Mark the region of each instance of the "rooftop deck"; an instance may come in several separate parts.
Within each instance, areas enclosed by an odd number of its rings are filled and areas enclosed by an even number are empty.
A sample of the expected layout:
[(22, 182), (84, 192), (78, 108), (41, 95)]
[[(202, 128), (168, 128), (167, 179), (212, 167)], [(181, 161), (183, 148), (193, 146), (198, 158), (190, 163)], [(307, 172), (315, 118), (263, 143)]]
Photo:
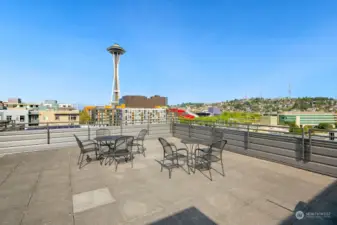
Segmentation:
[[(0, 157), (0, 224), (23, 225), (55, 224), (60, 225), (110, 224), (114, 225), (123, 224), (218, 224), (231, 225), (264, 224), (268, 225), (279, 224), (333, 224), (333, 220), (337, 214), (337, 188), (336, 179), (286, 166), (225, 151), (224, 156), (225, 178), (213, 170), (213, 182), (199, 172), (189, 175), (182, 169), (174, 169), (170, 180), (167, 169), (160, 173), (160, 166), (156, 160), (162, 158), (162, 148), (158, 140), (146, 140), (147, 154), (145, 158), (140, 154), (135, 157), (133, 169), (129, 163), (120, 164), (116, 173), (113, 166), (101, 166), (99, 162), (94, 160), (87, 164), (82, 169), (78, 169), (77, 160), (79, 149), (74, 147), (58, 150), (16, 154)], [(310, 204), (305, 208), (311, 212), (325, 212), (325, 218), (308, 219), (297, 220), (292, 216), (295, 207), (299, 208), (302, 202)], [(168, 138), (178, 145), (182, 145), (178, 139)]]

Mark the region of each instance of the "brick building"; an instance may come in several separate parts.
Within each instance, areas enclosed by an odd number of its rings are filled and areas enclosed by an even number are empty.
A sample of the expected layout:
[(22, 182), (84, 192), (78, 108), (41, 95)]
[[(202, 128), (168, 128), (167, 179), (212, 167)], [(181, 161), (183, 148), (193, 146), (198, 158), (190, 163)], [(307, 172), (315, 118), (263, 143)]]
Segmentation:
[(123, 96), (120, 100), (120, 104), (125, 104), (125, 107), (128, 108), (154, 108), (158, 106), (167, 106), (167, 97), (162, 97), (158, 95), (156, 95), (149, 98), (148, 98), (144, 96)]

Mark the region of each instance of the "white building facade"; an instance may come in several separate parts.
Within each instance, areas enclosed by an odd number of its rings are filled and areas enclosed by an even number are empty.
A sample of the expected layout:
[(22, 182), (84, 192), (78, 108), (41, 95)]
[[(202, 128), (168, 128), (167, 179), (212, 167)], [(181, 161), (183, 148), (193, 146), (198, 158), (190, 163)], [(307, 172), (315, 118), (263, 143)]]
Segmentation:
[(167, 123), (167, 111), (166, 109), (154, 108), (122, 108), (120, 109), (116, 109), (115, 114), (115, 122), (119, 124), (126, 125), (137, 125), (150, 123), (153, 124)]

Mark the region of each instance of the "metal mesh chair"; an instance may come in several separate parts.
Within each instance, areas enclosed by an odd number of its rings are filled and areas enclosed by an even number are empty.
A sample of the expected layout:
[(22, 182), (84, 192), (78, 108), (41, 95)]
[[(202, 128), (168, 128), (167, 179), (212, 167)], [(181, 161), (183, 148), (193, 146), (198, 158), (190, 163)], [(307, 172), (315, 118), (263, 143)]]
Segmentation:
[(148, 133), (148, 130), (146, 129), (142, 129), (139, 133), (137, 137), (134, 139), (133, 146), (137, 146), (137, 151), (136, 153), (144, 154), (143, 155), (145, 158), (145, 152), (146, 148), (144, 146), (144, 141), (145, 137)]
[(84, 155), (87, 155), (87, 161), (91, 160), (88, 154), (88, 153), (95, 152), (96, 158), (97, 160), (97, 153), (99, 149), (99, 147), (96, 142), (95, 142), (91, 140), (85, 141), (81, 141), (74, 133), (74, 136), (78, 145), (80, 149), (80, 153), (77, 164), (79, 165), (79, 169), (80, 168), (82, 167), (82, 163), (84, 159)]
[[(106, 128), (101, 128), (97, 130), (96, 131), (96, 137), (108, 136), (112, 135), (110, 133), (110, 130)], [(102, 142), (101, 141), (100, 146), (106, 146), (111, 147), (111, 143), (109, 142)]]
[(113, 147), (110, 155), (115, 163), (115, 171), (117, 171), (118, 165), (120, 160), (123, 159), (127, 162), (129, 159), (131, 162), (131, 167), (133, 167), (133, 156), (132, 149), (134, 137), (132, 136), (124, 136), (117, 139), (116, 140)]
[(227, 140), (220, 140), (212, 143), (209, 147), (209, 148), (200, 149), (200, 148), (195, 149), (194, 162), (194, 174), (196, 169), (200, 170), (201, 172), (201, 169), (205, 169), (209, 170), (210, 180), (212, 180), (212, 176), (211, 171), (212, 167), (212, 163), (219, 162), (221, 163), (222, 170), (222, 174), (220, 175), (224, 176), (224, 171), (222, 153), (227, 143)]
[[(161, 172), (165, 166), (169, 171), (169, 178), (171, 178), (172, 169), (176, 167), (180, 167), (179, 163), (179, 159), (185, 159), (187, 164), (188, 174), (190, 174), (189, 170), (188, 157), (189, 159), (188, 150), (185, 148), (181, 148), (177, 149), (175, 145), (171, 144), (166, 140), (165, 139), (160, 137), (158, 139), (161, 144), (163, 148), (163, 159), (161, 163)], [(166, 163), (168, 160), (170, 163), (168, 166)], [(183, 154), (179, 152), (186, 152), (186, 154)]]

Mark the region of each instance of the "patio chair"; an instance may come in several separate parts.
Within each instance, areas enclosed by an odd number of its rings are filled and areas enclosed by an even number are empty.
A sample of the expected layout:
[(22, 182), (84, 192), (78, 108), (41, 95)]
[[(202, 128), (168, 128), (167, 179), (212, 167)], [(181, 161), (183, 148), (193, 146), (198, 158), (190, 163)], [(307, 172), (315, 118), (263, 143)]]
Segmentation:
[(137, 152), (135, 153), (141, 153), (145, 158), (145, 152), (146, 148), (144, 148), (144, 141), (145, 137), (148, 132), (148, 130), (146, 129), (142, 129), (139, 133), (137, 137), (134, 139), (133, 146), (137, 146)]
[(99, 149), (99, 147), (97, 143), (91, 140), (81, 141), (74, 133), (74, 136), (78, 145), (80, 149), (80, 155), (79, 155), (77, 164), (79, 165), (79, 169), (81, 168), (83, 160), (84, 160), (84, 155), (87, 155), (87, 159), (85, 160), (89, 161), (90, 159), (89, 155), (88, 154), (92, 152), (95, 152), (96, 158), (97, 160), (97, 153)]
[(116, 140), (112, 149), (110, 155), (115, 163), (115, 171), (117, 171), (118, 165), (121, 158), (125, 160), (126, 163), (129, 159), (131, 162), (131, 166), (133, 169), (133, 156), (132, 149), (134, 137), (132, 136), (124, 136), (117, 139)]
[[(188, 150), (185, 148), (179, 148), (179, 149), (174, 145), (171, 143), (170, 143), (165, 139), (160, 137), (158, 139), (161, 144), (163, 148), (163, 159), (161, 163), (161, 173), (163, 169), (163, 167), (166, 167), (169, 171), (169, 178), (171, 178), (171, 173), (173, 168), (178, 167), (180, 167), (178, 159), (182, 158), (186, 159), (188, 174), (190, 174), (189, 168), (188, 157), (189, 157)], [(170, 165), (166, 165), (165, 161), (170, 161), (171, 163)], [(186, 152), (186, 154), (183, 154), (179, 152)], [(175, 162), (176, 159), (176, 164)]]
[[(96, 131), (96, 137), (108, 136), (112, 135), (110, 133), (110, 130), (106, 128), (101, 128), (97, 130)], [(101, 142), (100, 145), (103, 146), (111, 147), (111, 143), (109, 142)]]
[(210, 180), (212, 180), (212, 176), (211, 172), (212, 166), (212, 162), (220, 162), (221, 164), (222, 170), (222, 174), (220, 175), (224, 176), (224, 169), (223, 164), (222, 153), (227, 143), (227, 140), (220, 140), (212, 143), (209, 147), (210, 148), (202, 148), (204, 149), (199, 148), (195, 149), (195, 153), (194, 158), (195, 162), (194, 171), (195, 174), (195, 169), (199, 168), (200, 172), (202, 168), (206, 168), (209, 172), (210, 178)]

